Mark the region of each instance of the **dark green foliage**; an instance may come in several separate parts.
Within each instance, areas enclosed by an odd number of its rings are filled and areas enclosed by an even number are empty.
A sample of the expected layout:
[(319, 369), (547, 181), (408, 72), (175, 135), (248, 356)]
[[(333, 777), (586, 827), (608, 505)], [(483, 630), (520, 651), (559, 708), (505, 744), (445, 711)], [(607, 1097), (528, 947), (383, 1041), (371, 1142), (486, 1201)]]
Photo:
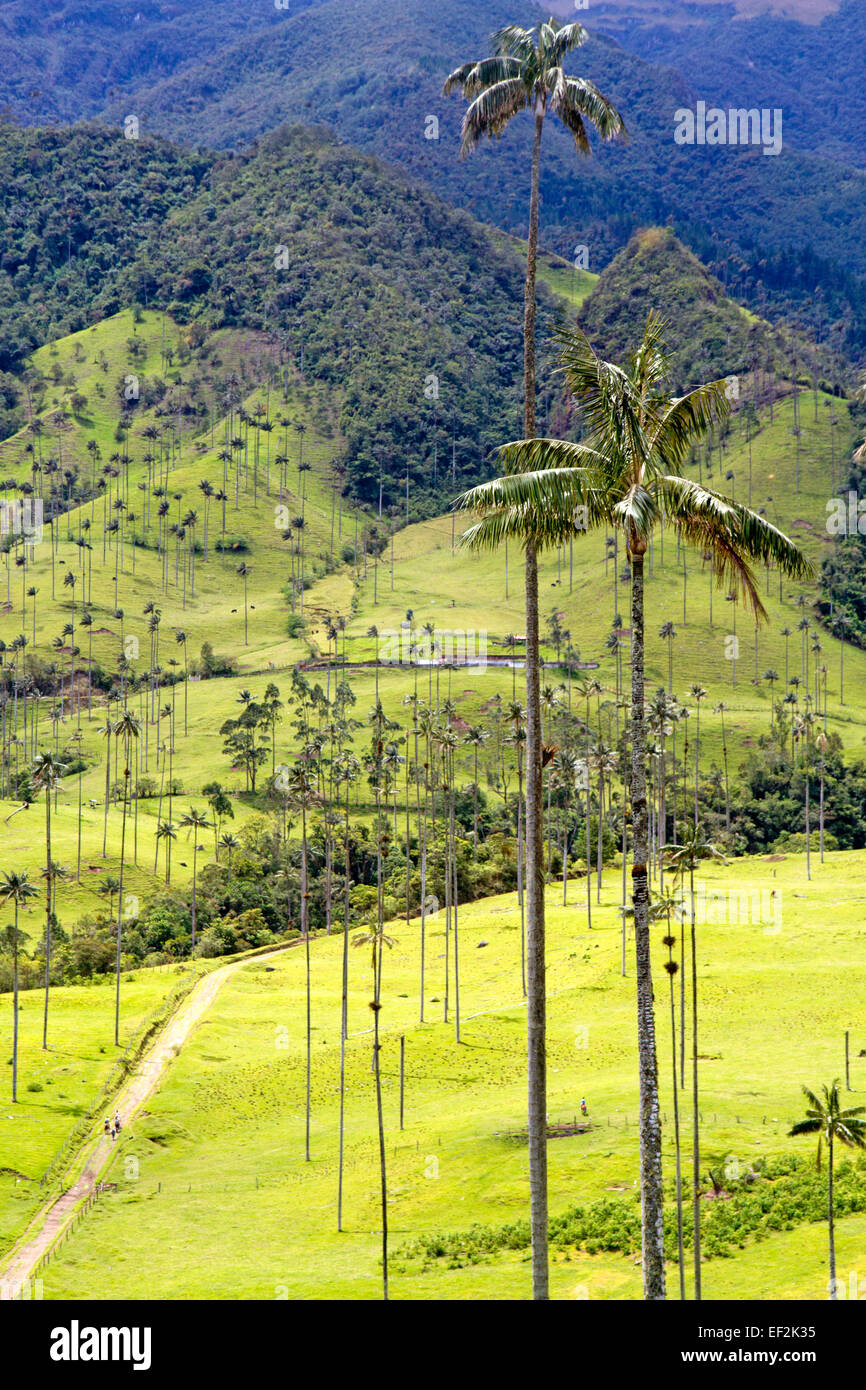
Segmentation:
[[(724, 1177), (721, 1192), (704, 1200), (702, 1220), (702, 1253), (705, 1258), (732, 1257), (749, 1239), (760, 1240), (776, 1231), (789, 1230), (806, 1223), (827, 1220), (826, 1174), (816, 1170), (814, 1161), (786, 1157), (758, 1162), (735, 1178)], [(637, 1194), (632, 1198), (606, 1198), (581, 1206), (572, 1207), (550, 1221), (550, 1245), (560, 1250), (583, 1250), (590, 1254), (606, 1251), (632, 1255), (640, 1251), (640, 1208)], [(434, 1233), (408, 1245), (399, 1253), (405, 1258), (446, 1259), (450, 1268), (478, 1263), (506, 1250), (523, 1250), (529, 1247), (529, 1223), (522, 1221), (498, 1227), (473, 1226), (461, 1233)], [(835, 1170), (837, 1216), (866, 1211), (866, 1160), (859, 1156), (856, 1162), (842, 1161)], [(671, 1186), (665, 1212), (665, 1243), (671, 1259), (676, 1257), (676, 1214)], [(683, 1242), (689, 1248), (693, 1235), (687, 1224)]]

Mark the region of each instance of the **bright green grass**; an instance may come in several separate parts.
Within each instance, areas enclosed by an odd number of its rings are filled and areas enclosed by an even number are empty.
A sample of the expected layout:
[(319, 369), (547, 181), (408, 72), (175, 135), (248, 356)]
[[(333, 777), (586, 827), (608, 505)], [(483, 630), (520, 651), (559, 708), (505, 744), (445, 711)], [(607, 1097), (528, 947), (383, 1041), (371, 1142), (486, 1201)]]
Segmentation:
[[(8, 1247), (47, 1196), (38, 1182), (76, 1124), (95, 1101), (116, 1060), (179, 979), (211, 969), (212, 962), (194, 962), (124, 974), (121, 978), (121, 1047), (114, 1048), (115, 980), (102, 978), (89, 986), (54, 988), (50, 993), (48, 1050), (42, 1051), (44, 993), (38, 989), (21, 992), (19, 1006), (19, 1049), (18, 1104), (11, 1104), (11, 994), (0, 995), (0, 1058), (4, 1064), (0, 1076), (0, 1253)], [(23, 930), (32, 930), (24, 912), (20, 921)]]
[[(252, 963), (229, 981), (125, 1142), (111, 1173), (119, 1192), (104, 1199), (45, 1272), (45, 1297), (375, 1298), (379, 1293), (375, 1101), (370, 1069), (369, 952), (351, 949), (345, 1233), (335, 1234), (341, 941), (321, 938), (312, 943), (312, 1160), (304, 1162), (304, 957), (297, 948), (266, 967)], [(425, 1025), (418, 1025), (419, 923), (394, 922), (384, 967), (383, 1056), (390, 1217), (394, 1258), (392, 1295), (398, 1298), (521, 1298), (529, 1296), (529, 1264), (517, 1255), (467, 1269), (424, 1268), (395, 1252), (419, 1234), (511, 1220), (527, 1213), (526, 1148), (502, 1136), (525, 1123), (525, 1026), (519, 976), (519, 915), (510, 895), (460, 909), (462, 1045), (442, 1019), (444, 922), (430, 927)], [(782, 930), (773, 935), (754, 923), (699, 927), (702, 1164), (810, 1149), (785, 1137), (801, 1108), (800, 1083), (816, 1086), (843, 1072), (843, 1029), (851, 1027), (855, 1092), (866, 1090), (857, 989), (865, 854), (831, 855), (807, 883), (803, 858), (742, 860), (700, 874), (707, 886), (782, 892)], [(559, 887), (549, 889), (549, 1116), (571, 1119), (585, 1094), (594, 1126), (588, 1135), (550, 1141), (551, 1210), (635, 1187), (637, 1086), (633, 967), (621, 978), (616, 873), (604, 882), (604, 906), (587, 932), (582, 884), (572, 883), (564, 910)], [(710, 1261), (704, 1272), (705, 1297), (822, 1297), (826, 1278), (823, 1226), (772, 1237), (731, 1260)], [(554, 1296), (638, 1297), (640, 1272), (632, 1258), (581, 1256), (554, 1262)], [(664, 950), (658, 945), (655, 964), (666, 1177), (672, 1177), (671, 1075)], [(866, 1220), (859, 1216), (840, 1223), (840, 1269), (861, 1267), (866, 1254)], [(406, 1034), (406, 1129), (398, 1132), (398, 1038)]]
[[(235, 830), (250, 815), (241, 772), (232, 772), (216, 734), (223, 721), (237, 712), (237, 696), (245, 687), (260, 695), (270, 678), (287, 693), (290, 663), (308, 652), (309, 644), (284, 637), (288, 606), (279, 591), (288, 574), (284, 545), (272, 523), (274, 498), (241, 494), (236, 526), (250, 539), (249, 647), (243, 648), (242, 597), (232, 561), (198, 557), (195, 599), (188, 595), (185, 610), (174, 584), (163, 594), (154, 553), (137, 552), (134, 577), (128, 552), (118, 586), (126, 633), (140, 642), (139, 668), (149, 659), (144, 602), (152, 596), (162, 608), (160, 663), (183, 659), (171, 628), (182, 624), (193, 656), (203, 640), (239, 656), (239, 676), (188, 685), (188, 733), (183, 735), (184, 686), (174, 688), (177, 732), (174, 771), (185, 790), (177, 805), (201, 804), (201, 786), (217, 777), (235, 794)], [(785, 625), (795, 630), (788, 644), (789, 675), (803, 671), (797, 590), (771, 575), (766, 603), (770, 621), (758, 629), (757, 686), (753, 623), (716, 591), (709, 625), (710, 584), (691, 553), (688, 557), (684, 626), (683, 569), (676, 561), (675, 537), (654, 548), (647, 592), (647, 689), (667, 683), (667, 649), (657, 632), (666, 619), (675, 621), (674, 692), (692, 708), (689, 761), (693, 769), (697, 727), (689, 686), (698, 680), (709, 692), (701, 707), (700, 752), (702, 771), (721, 764), (721, 722), (713, 707), (725, 701), (732, 774), (749, 744), (770, 727), (770, 689), (762, 677), (772, 667), (780, 676), (774, 695), (781, 696), (785, 673)], [(375, 659), (376, 643), (365, 635), (374, 622), (381, 632), (395, 631), (410, 608), (417, 627), (429, 619), (441, 630), (487, 632), (490, 652), (505, 653), (505, 634), (524, 631), (521, 563), (511, 548), (507, 595), (504, 554), (474, 557), (451, 549), (462, 523), (445, 518), (403, 529), (394, 540), (393, 589), (390, 548), (354, 590), (347, 570), (320, 578), (305, 597), (305, 610), (317, 620), (326, 612), (349, 619), (347, 648), (350, 658)], [(802, 395), (801, 490), (796, 492), (791, 399), (779, 403), (752, 442), (752, 501), (799, 538), (817, 563), (826, 549), (826, 500), (838, 486), (847, 407), (820, 396), (816, 423), (811, 395)], [(615, 610), (628, 620), (628, 584), (614, 585), (613, 562), (605, 566), (603, 536), (594, 533), (575, 542), (571, 573), (568, 554), (544, 556), (540, 569), (542, 614), (557, 606), (584, 661), (597, 661), (604, 705), (615, 693), (614, 663), (603, 647)], [(466, 723), (479, 722), (492, 695), (521, 695), (522, 671), (418, 672), (381, 668), (379, 688), (389, 717), (408, 721), (404, 698), (414, 690), (450, 695)], [(840, 644), (823, 630), (818, 661), (828, 666), (829, 729), (840, 733), (849, 756), (861, 756), (866, 736), (866, 656), (848, 646), (845, 651), (845, 704), (840, 703)], [(51, 635), (72, 617), (72, 603), (61, 576), (78, 562), (77, 547), (63, 539), (56, 577), (57, 599), (51, 602), (47, 546), (39, 547), (26, 581), (37, 582), (37, 653), (48, 654)], [(82, 716), (83, 750), (91, 765), (82, 780), (82, 798), (100, 803), (85, 819), (84, 858), (116, 875), (116, 860), (101, 861), (101, 804), (104, 793), (103, 706), (96, 702), (90, 720)], [(327, 481), (331, 442), (310, 425), (303, 447), (314, 468), (306, 477), (310, 554), (322, 556), (330, 546), (331, 496)], [(94, 653), (109, 666), (120, 646), (119, 623), (113, 619), (113, 564), (101, 567), (101, 502), (94, 513)], [(62, 863), (75, 865), (77, 786), (66, 786), (57, 821)], [(145, 888), (152, 871), (158, 802), (154, 799), (139, 806), (139, 865)], [(748, 445), (735, 428), (722, 468), (738, 498), (748, 493)], [(219, 480), (221, 465), (210, 448), (204, 458), (184, 463), (171, 476), (183, 480), (190, 502), (201, 511), (201, 494), (192, 495), (200, 475)], [(23, 834), (37, 808), (10, 822), (24, 866), (37, 873), (43, 857), (37, 837)], [(139, 749), (141, 774), (161, 779), (155, 749), (168, 733), (165, 721)], [(376, 674), (368, 669), (351, 674), (361, 717), (373, 704)], [(67, 923), (80, 916), (79, 889), (60, 886), (61, 914)], [(184, 882), (187, 845), (182, 835), (173, 849), (173, 877)], [(335, 543), (353, 538), (355, 515), (345, 508), (341, 528), (335, 520)], [(291, 732), (285, 723), (279, 731), (278, 760), (291, 758)], [(0, 619), (0, 629), (9, 637), (21, 628), (21, 610)], [(741, 649), (735, 668), (724, 652), (735, 625)], [(52, 736), (46, 701), (40, 711), (40, 742)], [(109, 848), (119, 842), (120, 809), (113, 807)], [(9, 590), (20, 604), (20, 575), (12, 567)], [(810, 687), (814, 688), (815, 654), (807, 650)], [(601, 715), (604, 733), (615, 718), (612, 705)], [(324, 644), (320, 626), (309, 634), (313, 644)], [(217, 511), (211, 510), (211, 542), (217, 535)], [(68, 717), (59, 732), (64, 741), (73, 731)], [(60, 527), (75, 532), (76, 513)], [(469, 777), (472, 758), (464, 756), (462, 772)], [(289, 484), (297, 488), (297, 472), (290, 467)], [(310, 677), (327, 686), (326, 672)]]
[[(579, 309), (598, 281), (598, 275), (588, 270), (579, 270), (566, 259), (550, 251), (540, 250), (538, 254), (536, 274), (538, 280), (545, 284), (557, 297), (563, 300), (573, 309)], [(495, 229), (488, 229), (491, 238), (497, 246), (517, 251), (524, 261), (529, 246), (526, 241)]]

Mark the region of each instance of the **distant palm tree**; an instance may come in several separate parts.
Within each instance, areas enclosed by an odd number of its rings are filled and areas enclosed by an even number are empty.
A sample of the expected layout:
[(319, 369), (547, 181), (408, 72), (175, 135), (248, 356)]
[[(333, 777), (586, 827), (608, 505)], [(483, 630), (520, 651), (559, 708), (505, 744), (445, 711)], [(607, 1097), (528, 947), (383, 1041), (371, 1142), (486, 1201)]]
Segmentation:
[(689, 689), (689, 693), (696, 702), (696, 728), (695, 751), (695, 776), (694, 799), (694, 823), (697, 827), (699, 816), (699, 790), (700, 768), (700, 707), (701, 703), (708, 693), (700, 683), (693, 683)]
[(157, 845), (161, 839), (164, 843), (164, 850), (166, 867), (165, 880), (166, 884), (170, 886), (171, 854), (171, 844), (176, 838), (176, 830), (173, 824), (167, 820), (159, 820), (156, 832)]
[(685, 1281), (682, 1194), (681, 1155), (677, 1067), (677, 1039), (676, 1030), (675, 977), (679, 970), (679, 963), (674, 959), (673, 952), (676, 941), (670, 930), (671, 915), (680, 906), (675, 897), (667, 895), (657, 900), (651, 909), (651, 914), (656, 920), (664, 916), (667, 921), (667, 933), (661, 941), (668, 948), (668, 958), (663, 965), (669, 977), (672, 1056), (674, 1128), (676, 1164), (675, 1185), (677, 1209), (678, 1264), (680, 1292), (680, 1300), (685, 1302)]
[(834, 1145), (836, 1141), (849, 1148), (866, 1149), (866, 1120), (859, 1118), (866, 1113), (866, 1107), (860, 1106), (843, 1110), (840, 1105), (838, 1081), (834, 1081), (831, 1087), (823, 1086), (821, 1099), (804, 1086), (803, 1093), (809, 1103), (806, 1112), (807, 1118), (795, 1124), (788, 1133), (791, 1137), (806, 1134), (818, 1134), (817, 1167), (821, 1165), (822, 1144), (826, 1142), (828, 1149), (828, 1207), (830, 1299), (837, 1300), (834, 1209)]
[(247, 566), (245, 562), (241, 562), (236, 571), (243, 580), (244, 588), (244, 646), (248, 645), (248, 593), (247, 588), (248, 578), (251, 573), (251, 567)]
[(666, 621), (659, 631), (659, 636), (668, 642), (668, 659), (669, 675), (668, 694), (672, 696), (672, 679), (673, 671), (672, 644), (673, 638), (677, 636), (674, 622)]
[(12, 905), (14, 912), (14, 925), (6, 925), (3, 942), (12, 949), (13, 967), (13, 1041), (12, 1064), (12, 1103), (17, 1102), (18, 1046), (18, 955), (19, 949), (29, 937), (18, 926), (19, 909), (27, 906), (28, 901), (38, 894), (38, 889), (28, 881), (28, 875), (23, 872), (3, 873), (0, 883), (0, 906)]
[(192, 832), (193, 840), (192, 912), (192, 935), (191, 948), (195, 949), (196, 939), (197, 907), (197, 870), (198, 836), (200, 830), (211, 828), (211, 823), (204, 813), (191, 806), (189, 810), (182, 816), (179, 823), (181, 827), (187, 829), (187, 839)]
[(51, 950), (51, 932), (55, 919), (55, 907), (54, 866), (52, 856), (51, 825), (51, 799), (55, 796), (62, 776), (66, 769), (52, 752), (39, 753), (34, 765), (32, 780), (34, 786), (45, 793), (46, 827), (46, 908), (45, 931), (45, 980), (42, 1050), (47, 1049), (48, 1010), (49, 1006)]
[(120, 864), (118, 887), (118, 906), (116, 924), (117, 939), (116, 944), (115, 1033), (115, 1046), (119, 1046), (119, 1018), (123, 899), (123, 885), (125, 865), (125, 842), (131, 770), (130, 764), (131, 743), (139, 738), (140, 730), (140, 721), (127, 708), (113, 728), (115, 740), (121, 742), (123, 748), (124, 768), (122, 821)]
[(220, 841), (221, 847), (226, 849), (228, 877), (231, 878), (231, 862), (232, 854), (236, 849), (240, 847), (240, 840), (232, 832), (227, 832), (222, 835)]
[(463, 742), (472, 748), (474, 760), (473, 789), (473, 812), (474, 844), (477, 850), (478, 842), (478, 758), (480, 749), (489, 737), (489, 732), (479, 725), (469, 727), (464, 736)]

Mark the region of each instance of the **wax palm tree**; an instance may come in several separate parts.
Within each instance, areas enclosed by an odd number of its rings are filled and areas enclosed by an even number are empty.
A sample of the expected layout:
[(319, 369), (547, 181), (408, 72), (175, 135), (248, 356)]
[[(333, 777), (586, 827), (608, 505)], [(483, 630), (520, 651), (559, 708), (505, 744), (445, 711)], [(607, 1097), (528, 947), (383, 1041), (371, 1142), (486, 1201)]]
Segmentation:
[(189, 811), (183, 814), (178, 825), (187, 830), (187, 839), (191, 833), (193, 837), (193, 857), (192, 898), (192, 937), (191, 946), (193, 950), (196, 943), (197, 902), (197, 854), (199, 849), (198, 838), (200, 830), (211, 828), (211, 823), (205, 814), (194, 807), (190, 807)]
[(5, 873), (0, 881), (0, 906), (13, 906), (15, 924), (6, 926), (3, 939), (5, 945), (11, 947), (13, 963), (13, 1041), (12, 1064), (12, 1103), (17, 1102), (18, 1042), (18, 951), (29, 937), (18, 927), (19, 909), (26, 908), (29, 901), (39, 893), (37, 887), (29, 882), (27, 873), (14, 871)]
[(583, 443), (527, 438), (499, 450), (505, 476), (471, 490), (457, 503), (482, 517), (463, 539), (478, 550), (512, 536), (530, 535), (536, 548), (591, 527), (607, 524), (625, 532), (632, 585), (631, 797), (633, 832), (632, 896), (635, 913), (640, 1087), (644, 1292), (649, 1299), (664, 1298), (663, 1209), (660, 1120), (648, 922), (648, 813), (646, 783), (647, 742), (644, 701), (645, 629), (645, 556), (654, 531), (665, 522), (709, 558), (718, 585), (743, 591), (757, 616), (765, 616), (751, 564), (772, 562), (795, 579), (811, 578), (813, 568), (794, 544), (760, 515), (681, 475), (693, 441), (729, 409), (724, 380), (701, 386), (679, 398), (669, 397), (665, 385), (668, 369), (663, 320), (653, 311), (627, 369), (599, 359), (581, 330), (560, 328), (559, 339), (566, 383), (581, 406), (588, 433)]
[(589, 128), (606, 141), (626, 133), (623, 120), (610, 101), (588, 79), (567, 76), (562, 65), (568, 55), (588, 40), (587, 31), (577, 23), (562, 25), (552, 19), (531, 30), (508, 24), (493, 36), (493, 55), (463, 64), (450, 74), (444, 86), (444, 95), (458, 89), (470, 104), (463, 119), (461, 154), (468, 154), (486, 137), (495, 138), (501, 135), (513, 117), (527, 110), (534, 118), (528, 248), (524, 303), (524, 376), (527, 438), (535, 434), (535, 289), (538, 231), (540, 148), (546, 115), (556, 116), (571, 133), (578, 154), (590, 155)]
[(677, 634), (674, 622), (666, 621), (659, 630), (659, 636), (668, 642), (668, 671), (669, 677), (668, 694), (672, 696), (673, 655), (672, 654), (673, 650), (672, 643)]
[(834, 1081), (831, 1087), (823, 1086), (820, 1098), (807, 1088), (802, 1088), (808, 1103), (805, 1119), (795, 1124), (788, 1133), (791, 1137), (806, 1134), (818, 1134), (817, 1165), (820, 1171), (823, 1143), (828, 1145), (828, 1208), (830, 1300), (838, 1299), (836, 1275), (834, 1206), (834, 1146), (837, 1141), (847, 1148), (866, 1149), (866, 1120), (859, 1118), (866, 1113), (866, 1107), (861, 1106), (842, 1110), (840, 1103), (838, 1081)]
[(156, 832), (157, 848), (160, 840), (164, 842), (164, 850), (166, 867), (165, 880), (166, 884), (170, 886), (171, 852), (171, 844), (177, 837), (176, 830), (173, 824), (168, 820), (159, 820)]
[(676, 937), (671, 934), (671, 915), (680, 905), (673, 895), (666, 895), (657, 899), (651, 908), (651, 917), (658, 921), (663, 915), (667, 923), (667, 932), (661, 943), (667, 948), (668, 956), (664, 963), (665, 970), (669, 977), (672, 1059), (673, 1099), (675, 1152), (676, 1158), (675, 1187), (677, 1211), (678, 1271), (681, 1302), (685, 1300), (684, 1236), (683, 1229), (681, 1150), (679, 1115), (675, 986), (675, 977), (679, 970), (679, 963), (674, 959), (673, 950), (676, 944)]
[(116, 925), (117, 940), (116, 946), (115, 1046), (119, 1046), (119, 1018), (123, 896), (123, 884), (125, 865), (125, 842), (131, 770), (130, 763), (131, 744), (140, 736), (140, 722), (127, 708), (115, 725), (113, 731), (117, 747), (118, 740), (123, 748), (124, 769), (121, 847), (118, 892), (118, 905)]
[(471, 748), (473, 752), (474, 767), (473, 782), (473, 814), (474, 844), (477, 850), (478, 842), (478, 763), (479, 751), (489, 737), (489, 732), (479, 725), (469, 727), (464, 736), (463, 742)]
[(248, 580), (252, 568), (242, 561), (235, 572), (243, 579), (244, 591), (244, 646), (248, 645)]
[(231, 860), (233, 852), (240, 847), (240, 840), (231, 832), (222, 834), (220, 842), (221, 846), (226, 852), (228, 878), (231, 879)]
[(310, 1162), (311, 1094), (311, 991), (308, 862), (309, 849), (308, 816), (316, 795), (316, 779), (309, 746), (304, 751), (304, 760), (296, 763), (289, 774), (287, 791), (290, 798), (301, 811), (302, 833), (301, 881), (300, 886), (301, 910), (301, 933), (305, 947), (306, 973), (306, 1093), (305, 1116), (305, 1161)]
[(689, 689), (689, 693), (696, 702), (695, 772), (694, 803), (694, 823), (697, 827), (699, 816), (699, 790), (700, 768), (700, 707), (703, 700), (708, 695), (706, 689), (699, 683), (693, 683)]
[(47, 1050), (48, 1009), (49, 1005), (52, 928), (55, 917), (54, 867), (52, 857), (51, 816), (51, 800), (56, 794), (62, 776), (66, 769), (52, 752), (48, 751), (39, 754), (34, 764), (32, 779), (35, 788), (44, 791), (46, 819), (46, 908), (45, 931), (45, 972), (43, 1034), (42, 1048)]
[[(698, 1071), (698, 1005), (696, 947), (696, 921), (694, 879), (696, 866), (703, 860), (722, 857), (716, 846), (706, 838), (701, 826), (697, 824), (684, 830), (683, 843), (662, 846), (662, 856), (682, 883), (688, 873), (689, 881), (689, 903), (687, 911), (690, 924), (692, 1007), (693, 1153), (693, 1228), (695, 1272), (694, 1279), (696, 1301), (701, 1299), (700, 1182), (699, 1098)], [(685, 904), (681, 916), (686, 916)]]

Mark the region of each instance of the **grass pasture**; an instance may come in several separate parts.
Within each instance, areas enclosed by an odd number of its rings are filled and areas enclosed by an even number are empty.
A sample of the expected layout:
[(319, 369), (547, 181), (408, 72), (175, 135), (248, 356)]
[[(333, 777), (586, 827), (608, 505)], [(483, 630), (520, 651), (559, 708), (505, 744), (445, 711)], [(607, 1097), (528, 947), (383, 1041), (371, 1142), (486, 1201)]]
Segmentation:
[[(304, 1159), (304, 957), (297, 948), (268, 964), (252, 962), (229, 982), (122, 1143), (110, 1177), (119, 1187), (104, 1197), (43, 1273), (47, 1298), (376, 1298), (379, 1293), (378, 1179), (374, 1089), (370, 1068), (369, 961), (367, 949), (350, 948), (344, 1233), (336, 1234), (341, 939), (337, 936), (312, 943), (312, 1161)], [(527, 1298), (529, 1265), (520, 1250), (466, 1265), (400, 1253), (421, 1236), (504, 1224), (524, 1217), (527, 1197), (526, 1149), (515, 1135), (525, 1121), (525, 1043), (519, 967), (520, 935), (516, 900), (509, 895), (460, 908), (461, 1044), (454, 1041), (452, 956), (452, 1021), (443, 1023), (445, 923), (430, 923), (424, 1025), (418, 1023), (419, 923), (392, 922), (383, 978), (383, 1052), (393, 1297), (430, 1299)], [(813, 1150), (785, 1136), (801, 1109), (800, 1084), (815, 1086), (843, 1074), (844, 1028), (852, 1029), (852, 1085), (859, 1098), (866, 1089), (865, 1035), (851, 968), (862, 952), (864, 854), (829, 855), (807, 883), (803, 858), (741, 860), (700, 874), (707, 888), (778, 891), (782, 908), (778, 933), (753, 920), (699, 924), (702, 1166)], [(631, 1203), (638, 1169), (633, 968), (621, 978), (617, 876), (609, 874), (591, 931), (586, 931), (582, 882), (571, 882), (565, 909), (558, 886), (549, 888), (549, 1117), (569, 1121), (588, 1097), (591, 1129), (550, 1141), (551, 1214), (610, 1195)], [(825, 1287), (825, 1227), (809, 1223), (704, 1265), (705, 1298), (822, 1298)], [(639, 1267), (631, 1255), (557, 1251), (553, 1263), (554, 1297), (630, 1298), (639, 1296)], [(655, 963), (666, 1182), (673, 1173), (671, 1059), (663, 947), (656, 945)], [(840, 1220), (840, 1271), (861, 1267), (866, 1254), (866, 1218), (856, 1214)], [(405, 1129), (399, 1130), (399, 1035), (406, 1038)], [(670, 1292), (675, 1297), (676, 1267), (669, 1265)]]

